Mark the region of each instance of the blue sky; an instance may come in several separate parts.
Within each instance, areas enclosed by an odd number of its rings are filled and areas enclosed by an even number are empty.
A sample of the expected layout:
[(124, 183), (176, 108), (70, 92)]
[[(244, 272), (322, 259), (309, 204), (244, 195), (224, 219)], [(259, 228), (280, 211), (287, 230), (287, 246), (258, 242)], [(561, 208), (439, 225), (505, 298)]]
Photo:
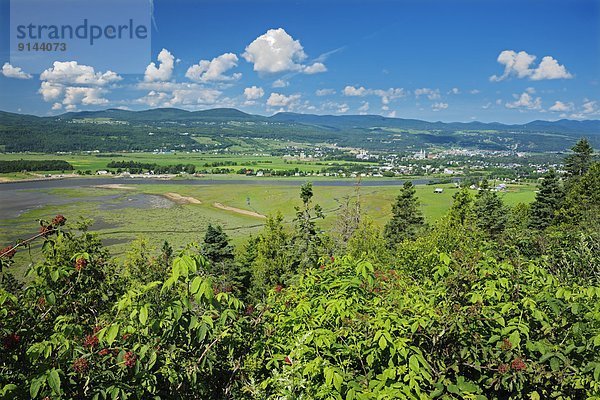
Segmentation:
[(406, 1), (259, 1), (244, 0), (180, 1), (154, 0), (154, 22), (149, 59), (155, 64), (134, 74), (121, 72), (118, 61), (122, 54), (97, 54), (98, 62), (84, 63), (76, 58), (49, 60), (45, 71), (29, 71), (11, 62), (8, 43), (10, 34), (7, 0), (0, 0), (0, 110), (54, 116), (70, 110), (88, 110), (118, 107), (136, 110), (157, 107), (177, 107), (193, 110), (220, 107), (234, 107), (248, 112), (269, 115), (279, 111), (325, 114), (371, 114), (438, 121), (493, 121), (519, 123), (539, 119), (600, 119), (600, 1), (505, 0), (467, 1), (432, 0)]

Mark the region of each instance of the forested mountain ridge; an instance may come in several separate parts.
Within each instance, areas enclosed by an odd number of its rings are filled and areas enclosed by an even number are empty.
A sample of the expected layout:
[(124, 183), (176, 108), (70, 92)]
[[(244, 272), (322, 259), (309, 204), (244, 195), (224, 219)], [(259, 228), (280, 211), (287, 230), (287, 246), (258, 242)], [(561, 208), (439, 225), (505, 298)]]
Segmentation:
[(140, 111), (113, 109), (64, 113), (58, 116), (42, 117), (0, 111), (0, 150), (9, 152), (32, 151), (81, 151), (180, 150), (207, 149), (206, 144), (201, 144), (193, 137), (198, 136), (213, 138), (221, 149), (228, 147), (227, 138), (261, 138), (304, 143), (327, 143), (373, 150), (403, 151), (424, 148), (444, 148), (455, 147), (477, 149), (530, 151), (534, 152), (559, 151), (572, 144), (581, 136), (587, 136), (594, 147), (600, 147), (600, 120), (583, 120), (534, 121), (520, 125), (508, 125), (495, 122), (490, 123), (474, 122), (430, 122), (413, 119), (390, 118), (376, 115), (319, 115), (282, 112), (269, 117), (249, 114), (229, 107), (198, 111), (189, 111), (173, 108), (158, 108)]

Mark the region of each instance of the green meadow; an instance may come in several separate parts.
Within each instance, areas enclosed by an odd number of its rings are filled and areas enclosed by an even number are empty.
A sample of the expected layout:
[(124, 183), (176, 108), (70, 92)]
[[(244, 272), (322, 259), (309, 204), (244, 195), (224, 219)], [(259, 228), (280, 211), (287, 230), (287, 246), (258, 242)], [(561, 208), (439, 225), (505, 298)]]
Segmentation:
[[(301, 204), (298, 185), (230, 184), (200, 185), (158, 184), (127, 185), (108, 188), (83, 187), (40, 190), (28, 190), (31, 196), (49, 195), (63, 204), (48, 204), (25, 212), (17, 217), (0, 221), (0, 243), (5, 245), (16, 239), (29, 237), (36, 232), (37, 219), (48, 219), (57, 214), (64, 214), (71, 222), (89, 218), (95, 222), (90, 229), (98, 234), (115, 255), (123, 255), (130, 242), (137, 238), (147, 238), (150, 243), (161, 243), (166, 240), (174, 244), (186, 243), (201, 240), (209, 223), (221, 225), (235, 244), (241, 244), (250, 236), (261, 231), (265, 218), (242, 214), (239, 209), (267, 216), (281, 212), (286, 222), (292, 225), (296, 207)], [(319, 221), (319, 225), (327, 231), (335, 225), (338, 212), (346, 197), (359, 195), (363, 214), (381, 227), (386, 223), (391, 213), (391, 205), (399, 191), (400, 186), (364, 186), (357, 188), (350, 186), (314, 186), (314, 201), (324, 207), (325, 219)], [(431, 223), (443, 216), (451, 205), (453, 195), (457, 189), (451, 184), (439, 185), (417, 185), (416, 190), (426, 220)], [(534, 186), (529, 184), (510, 186), (501, 196), (508, 205), (532, 201), (534, 197)], [(202, 203), (196, 204), (168, 200), (169, 193), (192, 198)], [(233, 211), (220, 208), (216, 204), (237, 209)], [(436, 187), (444, 188), (443, 193), (433, 193)]]
[[(236, 171), (241, 168), (287, 170), (297, 168), (303, 171), (319, 171), (323, 168), (332, 165), (331, 161), (319, 161), (287, 159), (281, 156), (259, 155), (230, 155), (199, 153), (167, 153), (163, 154), (145, 153), (84, 154), (53, 154), (31, 153), (5, 154), (0, 153), (0, 161), (17, 160), (44, 160), (51, 159), (68, 161), (76, 170), (89, 170), (93, 171), (106, 169), (109, 162), (114, 161), (133, 161), (143, 163), (151, 163), (161, 165), (192, 164), (201, 169), (205, 164), (220, 163), (235, 163), (235, 165), (225, 166), (218, 168), (226, 168)], [(335, 161), (336, 164), (344, 165), (357, 163), (345, 161)], [(15, 174), (0, 174), (0, 177), (12, 178)], [(369, 164), (362, 162), (359, 164), (364, 165)], [(51, 173), (60, 171), (47, 171)], [(27, 176), (18, 176), (22, 178)]]

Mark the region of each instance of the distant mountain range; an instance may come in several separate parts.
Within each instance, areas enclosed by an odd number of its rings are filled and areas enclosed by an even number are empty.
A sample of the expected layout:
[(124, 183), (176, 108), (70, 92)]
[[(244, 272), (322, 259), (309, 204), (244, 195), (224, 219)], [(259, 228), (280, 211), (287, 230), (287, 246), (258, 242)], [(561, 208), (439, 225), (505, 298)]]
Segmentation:
[(175, 108), (158, 108), (141, 111), (114, 109), (95, 111), (71, 112), (56, 116), (46, 117), (0, 112), (0, 150), (17, 151), (149, 150), (171, 148), (204, 148), (194, 136), (213, 138), (217, 147), (227, 147), (233, 138), (265, 138), (307, 143), (335, 143), (339, 145), (378, 150), (402, 151), (416, 148), (451, 147), (528, 151), (560, 151), (569, 147), (581, 136), (587, 136), (595, 147), (600, 147), (600, 120), (582, 120), (534, 121), (524, 124), (513, 124), (470, 122), (431, 122), (414, 119), (391, 118), (375, 115), (319, 115), (282, 112), (269, 117), (244, 113), (236, 109), (222, 108), (199, 111), (188, 111)]

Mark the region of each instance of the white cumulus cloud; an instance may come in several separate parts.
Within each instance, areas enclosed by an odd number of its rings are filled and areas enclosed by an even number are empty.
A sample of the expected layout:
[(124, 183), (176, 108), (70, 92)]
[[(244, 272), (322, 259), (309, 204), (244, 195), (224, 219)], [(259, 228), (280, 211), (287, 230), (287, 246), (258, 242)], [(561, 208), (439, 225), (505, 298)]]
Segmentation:
[(498, 56), (497, 61), (504, 66), (504, 72), (501, 76), (493, 75), (490, 77), (490, 81), (497, 82), (501, 81), (511, 76), (515, 76), (518, 78), (527, 78), (531, 80), (560, 79), (569, 79), (573, 77), (567, 70), (565, 66), (559, 64), (557, 60), (550, 56), (545, 56), (537, 67), (532, 66), (537, 57), (524, 51), (516, 52), (512, 50), (504, 50)]
[(555, 104), (550, 107), (549, 110), (555, 112), (567, 112), (572, 111), (574, 107), (573, 103), (564, 103), (560, 101), (556, 101)]
[(567, 71), (565, 66), (559, 64), (557, 60), (550, 56), (545, 56), (540, 63), (531, 76), (531, 80), (569, 79), (573, 76)]
[(369, 89), (362, 86), (358, 87), (347, 85), (343, 90), (343, 95), (350, 97), (361, 97), (373, 95), (374, 96), (380, 97), (382, 104), (385, 105), (389, 104), (391, 100), (403, 97), (407, 94), (403, 88), (375, 89)]
[(362, 87), (346, 86), (343, 91), (344, 96), (356, 96), (360, 97), (365, 96), (369, 94), (369, 92), (366, 88)]
[(427, 96), (428, 100), (433, 100), (440, 99), (440, 93), (439, 89), (423, 88), (419, 88), (414, 91), (415, 97), (418, 98), (423, 95)]
[(320, 73), (328, 71), (327, 70), (326, 66), (322, 63), (321, 62), (317, 62), (309, 66), (305, 66), (302, 71), (306, 74), (313, 74)]
[(3, 66), (1, 72), (4, 76), (8, 78), (23, 79), (31, 79), (32, 75), (23, 71), (20, 67), (16, 67), (11, 65), (10, 63), (6, 62)]
[(265, 93), (262, 87), (253, 86), (244, 89), (244, 95), (247, 100), (255, 100), (263, 97)]
[(79, 64), (75, 61), (62, 62), (56, 61), (51, 68), (47, 69), (40, 74), (40, 80), (55, 83), (53, 84), (74, 85), (103, 86), (120, 81), (122, 77), (112, 71), (100, 72), (95, 72), (93, 67)]
[(41, 94), (44, 101), (53, 102), (52, 110), (56, 110), (60, 109), (64, 106), (68, 111), (76, 110), (78, 105), (105, 105), (110, 102), (104, 97), (109, 91), (107, 87), (123, 79), (119, 75), (112, 71), (100, 72), (96, 72), (93, 67), (79, 64), (75, 61), (61, 62), (58, 61), (53, 63), (52, 67), (47, 69), (40, 74), (41, 85), (38, 91)]
[(144, 89), (150, 91), (144, 96), (134, 101), (140, 104), (145, 104), (151, 107), (202, 106), (224, 106), (223, 102), (228, 103), (221, 98), (222, 92), (216, 89), (208, 88), (195, 83), (179, 82), (144, 82), (137, 85), (137, 89)]
[(278, 79), (274, 81), (272, 85), (273, 88), (281, 88), (289, 86), (289, 82), (282, 79)]
[(598, 102), (594, 101), (586, 100), (583, 105), (583, 113), (586, 114), (593, 114), (597, 112), (598, 110), (596, 106), (596, 103)]
[(541, 110), (541, 98), (539, 97), (533, 98), (531, 94), (527, 92), (524, 92), (520, 95), (513, 95), (517, 99), (513, 102), (507, 102), (505, 105), (506, 108), (513, 109), (522, 109), (537, 110)]
[(431, 107), (433, 111), (437, 111), (444, 110), (448, 108), (448, 103), (441, 102), (437, 102), (433, 104), (432, 105)]
[(242, 74), (240, 73), (235, 73), (232, 75), (226, 75), (225, 73), (238, 65), (238, 57), (232, 53), (226, 53), (210, 60), (201, 60), (199, 63), (189, 67), (185, 75), (188, 79), (198, 82), (230, 81), (239, 79)]
[(254, 71), (262, 73), (301, 72), (308, 74), (312, 74), (327, 71), (324, 63), (318, 62), (308, 65), (304, 64), (307, 56), (301, 43), (288, 34), (283, 28), (269, 30), (264, 34), (260, 36), (247, 46), (242, 56), (246, 61), (252, 63)]
[(173, 72), (174, 66), (174, 57), (168, 50), (163, 48), (159, 54), (157, 59), (159, 63), (158, 67), (156, 63), (152, 62), (148, 65), (145, 71), (144, 79), (146, 82), (163, 81), (168, 81), (171, 77)]
[(287, 96), (283, 94), (277, 93), (271, 93), (271, 94), (267, 101), (267, 106), (273, 107), (292, 108), (302, 96), (298, 94), (295, 94)]

